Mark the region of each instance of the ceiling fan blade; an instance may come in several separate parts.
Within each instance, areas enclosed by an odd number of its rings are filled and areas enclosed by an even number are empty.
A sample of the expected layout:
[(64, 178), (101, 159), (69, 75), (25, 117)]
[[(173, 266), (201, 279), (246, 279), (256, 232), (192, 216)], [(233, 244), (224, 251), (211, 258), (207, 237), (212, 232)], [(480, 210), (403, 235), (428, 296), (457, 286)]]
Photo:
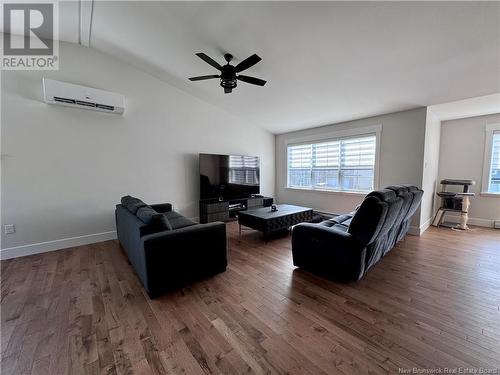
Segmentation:
[(261, 59), (257, 54), (253, 54), (253, 55), (244, 60), (237, 65), (236, 66), (235, 68), (236, 72), (240, 72), (249, 68), (259, 62)]
[(239, 75), (238, 74), (237, 79), (242, 81), (248, 83), (256, 85), (263, 86), (267, 83), (265, 82), (267, 81), (253, 77), (243, 75)]
[(222, 66), (219, 64), (214, 60), (205, 54), (203, 53), (196, 53), (197, 56), (215, 68), (219, 70), (222, 70)]
[(224, 92), (225, 94), (233, 92), (232, 91), (232, 89), (230, 88), (224, 88)]
[(191, 81), (195, 81), (211, 79), (216, 78), (220, 78), (220, 76), (218, 75), (204, 75), (206, 76), (202, 76), (192, 77), (188, 79)]

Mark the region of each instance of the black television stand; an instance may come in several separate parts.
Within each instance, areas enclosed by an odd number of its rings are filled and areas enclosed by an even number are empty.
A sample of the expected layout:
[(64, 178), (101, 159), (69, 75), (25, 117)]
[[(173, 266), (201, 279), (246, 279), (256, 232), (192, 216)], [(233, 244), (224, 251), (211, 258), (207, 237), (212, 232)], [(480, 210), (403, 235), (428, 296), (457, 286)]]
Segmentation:
[(200, 223), (207, 223), (217, 221), (221, 221), (225, 222), (237, 219), (238, 212), (253, 208), (264, 207), (270, 207), (273, 203), (273, 198), (260, 196), (251, 196), (244, 198), (237, 198), (225, 200), (223, 199), (216, 199), (200, 200), (199, 204), (200, 206)]

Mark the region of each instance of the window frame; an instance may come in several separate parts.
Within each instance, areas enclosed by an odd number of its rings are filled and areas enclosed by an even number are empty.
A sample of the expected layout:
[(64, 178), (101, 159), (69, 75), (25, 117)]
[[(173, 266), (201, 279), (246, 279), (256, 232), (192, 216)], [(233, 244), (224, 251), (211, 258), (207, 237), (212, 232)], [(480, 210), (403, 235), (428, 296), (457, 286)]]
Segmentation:
[(314, 192), (336, 194), (352, 194), (365, 195), (371, 191), (365, 190), (326, 189), (320, 189), (313, 186), (307, 187), (303, 187), (289, 186), (289, 164), (288, 152), (290, 146), (311, 145), (309, 144), (337, 141), (344, 139), (360, 138), (364, 136), (375, 136), (375, 151), (374, 174), (373, 189), (375, 190), (379, 188), (380, 144), (382, 128), (381, 124), (360, 128), (340, 130), (319, 135), (306, 136), (296, 139), (291, 139), (285, 142), (285, 185), (284, 189), (294, 190)]
[(489, 192), (490, 176), (492, 156), (493, 138), (495, 133), (500, 133), (500, 123), (495, 123), (493, 124), (486, 124), (485, 129), (485, 143), (484, 152), (483, 169), (481, 189), (481, 195), (487, 196), (496, 197), (500, 198), (500, 192)]

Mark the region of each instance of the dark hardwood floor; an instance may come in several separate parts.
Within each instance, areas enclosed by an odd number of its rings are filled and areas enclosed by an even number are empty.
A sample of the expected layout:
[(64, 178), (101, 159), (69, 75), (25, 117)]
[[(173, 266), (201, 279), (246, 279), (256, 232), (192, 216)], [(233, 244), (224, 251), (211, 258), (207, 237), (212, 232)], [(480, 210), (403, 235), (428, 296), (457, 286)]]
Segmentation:
[(226, 272), (155, 300), (148, 299), (116, 240), (1, 262), (1, 312), (2, 374), (232, 374), (397, 374), (399, 369), (449, 367), (499, 369), (500, 363), (500, 230), (480, 229), (464, 232), (431, 228), (420, 238), (409, 236), (357, 283), (346, 284), (332, 283), (292, 267), (289, 236), (264, 243), (259, 232), (245, 230), (239, 238), (236, 223), (228, 224), (230, 243), (230, 266)]

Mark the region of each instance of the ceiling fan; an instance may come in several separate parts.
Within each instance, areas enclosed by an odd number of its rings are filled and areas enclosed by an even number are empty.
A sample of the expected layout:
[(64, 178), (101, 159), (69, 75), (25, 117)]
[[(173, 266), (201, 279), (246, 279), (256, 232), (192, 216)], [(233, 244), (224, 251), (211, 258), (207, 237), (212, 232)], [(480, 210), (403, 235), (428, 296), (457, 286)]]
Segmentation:
[(249, 68), (262, 60), (256, 53), (241, 62), (235, 66), (229, 64), (233, 57), (231, 54), (227, 53), (223, 56), (228, 64), (222, 66), (204, 53), (196, 53), (197, 56), (221, 72), (220, 75), (207, 75), (188, 78), (192, 81), (196, 81), (209, 79), (220, 78), (220, 84), (224, 89), (224, 93), (231, 93), (233, 89), (237, 87), (237, 80), (256, 85), (262, 86), (266, 85), (266, 81), (258, 78), (237, 74), (238, 73)]

